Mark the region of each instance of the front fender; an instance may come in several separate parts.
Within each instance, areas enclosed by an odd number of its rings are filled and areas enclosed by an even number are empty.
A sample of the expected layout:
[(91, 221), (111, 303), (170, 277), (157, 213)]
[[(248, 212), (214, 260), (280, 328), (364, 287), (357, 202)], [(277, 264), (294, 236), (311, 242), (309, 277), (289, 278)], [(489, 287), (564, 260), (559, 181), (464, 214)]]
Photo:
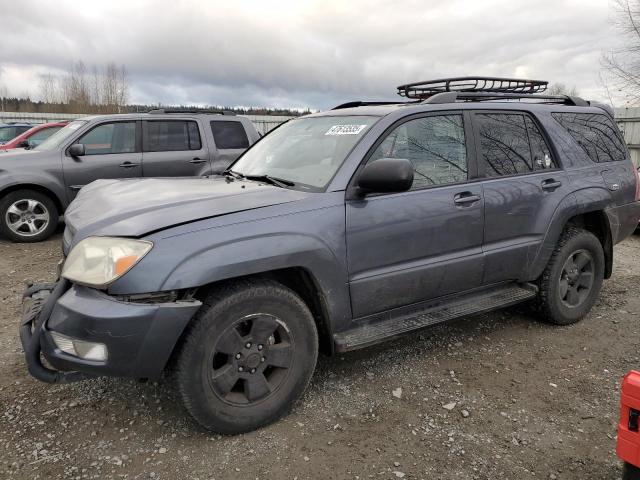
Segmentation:
[(324, 208), (250, 221), (210, 227), (172, 235), (168, 231), (149, 236), (154, 243), (154, 248), (139, 264), (109, 288), (110, 294), (127, 294), (195, 288), (224, 280), (289, 268), (303, 268), (313, 277), (328, 310), (332, 328), (347, 325), (351, 318), (347, 281), (346, 250), (344, 239), (344, 204)]
[(35, 186), (50, 192), (55, 196), (54, 200), (57, 200), (64, 210), (68, 204), (64, 184), (64, 182), (53, 174), (46, 171), (36, 173), (36, 172), (23, 173), (4, 170), (0, 170), (0, 196), (2, 196), (6, 190), (20, 187), (29, 188)]

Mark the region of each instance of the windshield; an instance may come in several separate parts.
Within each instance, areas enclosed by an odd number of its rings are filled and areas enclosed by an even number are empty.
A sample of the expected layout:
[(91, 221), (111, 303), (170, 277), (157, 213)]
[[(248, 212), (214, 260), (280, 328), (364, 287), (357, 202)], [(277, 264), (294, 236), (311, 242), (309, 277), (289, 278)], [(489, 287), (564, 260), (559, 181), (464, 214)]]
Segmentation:
[(294, 183), (298, 187), (314, 190), (321, 190), (325, 188), (350, 151), (376, 121), (379, 117), (359, 116), (337, 116), (333, 117), (311, 117), (292, 120), (270, 133), (249, 150), (231, 167), (231, 171), (247, 176), (267, 176)]
[(0, 142), (7, 142), (17, 136), (17, 132), (15, 127), (0, 127)]
[(71, 122), (64, 127), (59, 130), (48, 138), (39, 145), (34, 148), (34, 150), (42, 151), (43, 150), (53, 150), (58, 148), (76, 131), (83, 125), (88, 122), (81, 120)]

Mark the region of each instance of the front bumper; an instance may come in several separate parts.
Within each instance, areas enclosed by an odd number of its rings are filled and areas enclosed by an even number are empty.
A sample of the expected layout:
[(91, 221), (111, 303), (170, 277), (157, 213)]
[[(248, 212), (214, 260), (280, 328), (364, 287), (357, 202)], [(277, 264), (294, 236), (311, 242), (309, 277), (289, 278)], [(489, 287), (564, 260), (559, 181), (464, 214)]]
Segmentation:
[[(30, 372), (40, 380), (49, 381), (47, 375), (35, 375), (33, 344), (38, 344), (42, 354), (49, 364), (61, 373), (73, 371), (96, 376), (102, 375), (141, 378), (155, 378), (160, 376), (181, 334), (189, 321), (202, 304), (198, 300), (181, 301), (165, 303), (145, 303), (123, 302), (94, 289), (69, 284), (63, 279), (67, 288), (53, 288), (51, 295), (39, 304), (31, 302), (24, 315), (21, 335)], [(59, 351), (50, 335), (52, 331), (80, 340), (106, 344), (109, 356), (105, 362), (87, 360)], [(30, 323), (32, 334), (30, 338), (24, 326)], [(25, 302), (32, 296), (27, 292)]]

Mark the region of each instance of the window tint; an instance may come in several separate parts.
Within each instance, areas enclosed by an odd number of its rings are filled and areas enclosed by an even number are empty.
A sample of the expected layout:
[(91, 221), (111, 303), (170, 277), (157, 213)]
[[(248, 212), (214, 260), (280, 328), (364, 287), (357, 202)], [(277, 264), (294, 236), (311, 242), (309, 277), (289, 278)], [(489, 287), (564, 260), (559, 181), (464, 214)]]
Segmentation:
[(492, 177), (512, 175), (530, 172), (533, 170), (528, 138), (523, 114), (477, 114), (476, 118), (480, 140), (481, 158), (485, 174)]
[(383, 158), (409, 159), (414, 167), (414, 178), (412, 190), (431, 186), (458, 182), (467, 180), (467, 162), (464, 130), (462, 115), (443, 115), (422, 118), (409, 121), (397, 127), (386, 137), (373, 154), (369, 161), (373, 161)]
[(232, 121), (211, 121), (211, 127), (217, 149), (243, 149), (249, 147), (249, 141), (243, 126), (240, 122)]
[(525, 121), (527, 128), (531, 150), (531, 154), (533, 161), (534, 170), (541, 170), (553, 168), (557, 168), (557, 164), (553, 158), (546, 142), (545, 141), (543, 136), (534, 121), (529, 116), (525, 116)]
[(604, 162), (625, 160), (627, 155), (625, 146), (620, 137), (618, 130), (609, 117), (603, 114), (573, 113), (553, 113), (552, 115), (571, 135), (584, 150), (593, 162)]
[(136, 151), (136, 127), (135, 122), (119, 122), (113, 123), (102, 124), (92, 129), (77, 142), (85, 145), (85, 154), (90, 155), (107, 154), (128, 153)]
[(146, 144), (145, 151), (151, 152), (158, 151), (176, 151), (197, 150), (201, 148), (201, 142), (197, 123), (192, 121), (147, 121), (146, 140)]

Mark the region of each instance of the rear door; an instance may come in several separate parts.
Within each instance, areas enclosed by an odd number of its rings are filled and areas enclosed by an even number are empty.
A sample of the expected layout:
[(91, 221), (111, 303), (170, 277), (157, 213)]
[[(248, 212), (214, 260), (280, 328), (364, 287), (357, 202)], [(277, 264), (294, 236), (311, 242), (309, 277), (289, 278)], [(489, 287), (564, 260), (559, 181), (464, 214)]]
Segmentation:
[(374, 195), (346, 202), (346, 235), (350, 290), (354, 317), (361, 317), (481, 286), (483, 267), (482, 249), (483, 229), (483, 211), (482, 188), (474, 179), (472, 134), (465, 128), (461, 111), (420, 116), (402, 122), (382, 137), (368, 162), (383, 158), (409, 159), (414, 165), (414, 184), (409, 192)]
[(148, 177), (173, 177), (196, 176), (204, 175), (210, 172), (210, 163), (208, 153), (197, 121), (180, 119), (163, 119), (159, 120), (146, 120), (142, 122), (143, 128), (143, 176)]
[(560, 202), (570, 191), (567, 175), (560, 167), (542, 128), (533, 116), (524, 112), (493, 110), (473, 113), (479, 172), (484, 178), (482, 185), (485, 205), (484, 216), (485, 225), (483, 245), (485, 260), (484, 284), (523, 279), (528, 262), (535, 258), (555, 210)]
[(213, 166), (214, 172), (219, 172), (224, 170), (244, 152), (249, 147), (250, 143), (245, 129), (241, 121), (230, 119), (215, 119), (210, 121), (210, 126), (215, 144), (216, 150)]
[(83, 144), (85, 148), (85, 156), (71, 157), (66, 149), (63, 155), (63, 171), (69, 199), (73, 199), (79, 190), (85, 185), (97, 179), (128, 178), (141, 176), (142, 168), (142, 155), (140, 145), (140, 126), (138, 121), (112, 121), (96, 125), (73, 142)]

